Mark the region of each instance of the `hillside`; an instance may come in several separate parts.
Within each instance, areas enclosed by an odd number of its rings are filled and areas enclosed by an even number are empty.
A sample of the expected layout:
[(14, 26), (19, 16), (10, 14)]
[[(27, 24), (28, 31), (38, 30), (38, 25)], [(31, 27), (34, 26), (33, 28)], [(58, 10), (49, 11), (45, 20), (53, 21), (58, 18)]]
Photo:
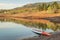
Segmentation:
[(22, 13), (29, 12), (27, 13), (32, 12), (37, 12), (44, 11), (45, 9), (45, 11), (49, 10), (53, 10), (53, 8), (55, 12), (56, 9), (60, 9), (60, 1), (55, 1), (57, 2), (43, 2), (35, 3), (27, 4), (22, 7), (18, 7), (10, 10), (0, 10), (0, 13), (7, 13), (11, 14)]
[[(10, 17), (14, 19), (16, 18), (20, 20), (22, 20), (23, 18), (23, 20), (27, 21), (31, 21), (29, 20), (34, 21), (34, 20), (38, 22), (40, 21), (41, 23), (40, 19), (41, 20), (51, 20), (49, 21), (53, 20), (51, 21), (57, 21), (56, 22), (60, 20), (58, 17), (60, 17), (60, 1), (56, 1), (58, 2), (50, 2), (44, 3), (46, 2), (42, 3), (36, 3), (24, 5), (23, 7), (19, 7), (9, 10), (0, 10), (0, 17), (5, 17), (9, 18), (7, 17), (11, 18)], [(39, 21), (37, 21), (38, 19)], [(50, 19), (48, 19), (48, 18), (49, 18)], [(25, 20), (25, 19), (26, 19), (27, 20)], [(58, 20), (56, 20), (56, 19), (57, 19)], [(45, 21), (43, 21), (43, 22), (44, 22)]]
[[(48, 5), (49, 3), (50, 5), (54, 3), (55, 1), (52, 2), (41, 2), (35, 3), (27, 4), (22, 7), (15, 8), (15, 9), (26, 8), (34, 8), (38, 6), (43, 4), (44, 3)], [(59, 5), (60, 3), (60, 1), (56, 1)]]

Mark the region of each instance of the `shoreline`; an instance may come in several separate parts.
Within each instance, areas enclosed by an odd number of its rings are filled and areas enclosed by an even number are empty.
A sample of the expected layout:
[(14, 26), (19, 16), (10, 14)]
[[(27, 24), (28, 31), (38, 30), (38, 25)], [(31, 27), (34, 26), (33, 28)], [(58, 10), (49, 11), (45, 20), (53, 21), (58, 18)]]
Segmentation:
[(48, 37), (46, 36), (41, 36), (43, 35), (39, 36), (38, 36), (30, 38), (22, 39), (25, 40), (60, 40), (60, 32), (55, 32), (50, 34), (52, 34), (52, 35)]

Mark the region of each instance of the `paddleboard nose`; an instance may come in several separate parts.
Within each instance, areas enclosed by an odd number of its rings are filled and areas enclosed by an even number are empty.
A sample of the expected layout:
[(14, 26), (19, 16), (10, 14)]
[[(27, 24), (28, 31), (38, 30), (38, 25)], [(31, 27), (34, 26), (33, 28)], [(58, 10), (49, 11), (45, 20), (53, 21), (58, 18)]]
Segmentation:
[(41, 34), (47, 36), (51, 36), (51, 34), (46, 32), (42, 32)]

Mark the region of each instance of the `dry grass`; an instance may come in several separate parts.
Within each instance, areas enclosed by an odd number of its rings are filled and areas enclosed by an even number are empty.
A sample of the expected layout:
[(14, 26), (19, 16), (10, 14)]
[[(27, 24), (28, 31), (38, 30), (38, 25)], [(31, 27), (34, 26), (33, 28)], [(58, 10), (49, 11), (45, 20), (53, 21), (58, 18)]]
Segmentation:
[(42, 18), (51, 17), (60, 16), (60, 13), (55, 13), (57, 14), (52, 13), (50, 14), (44, 11), (40, 11), (42, 12), (36, 12), (24, 13), (15, 14), (12, 16), (24, 17), (28, 17), (29, 16), (34, 17), (38, 17)]

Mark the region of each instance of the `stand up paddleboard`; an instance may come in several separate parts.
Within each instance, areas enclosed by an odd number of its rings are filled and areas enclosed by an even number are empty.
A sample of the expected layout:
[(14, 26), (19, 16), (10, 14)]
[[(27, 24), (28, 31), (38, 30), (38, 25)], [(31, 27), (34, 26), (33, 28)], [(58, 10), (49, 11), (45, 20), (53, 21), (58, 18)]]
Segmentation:
[(42, 31), (34, 29), (31, 31), (35, 33), (35, 34), (47, 36), (51, 36), (51, 34), (47, 32)]

